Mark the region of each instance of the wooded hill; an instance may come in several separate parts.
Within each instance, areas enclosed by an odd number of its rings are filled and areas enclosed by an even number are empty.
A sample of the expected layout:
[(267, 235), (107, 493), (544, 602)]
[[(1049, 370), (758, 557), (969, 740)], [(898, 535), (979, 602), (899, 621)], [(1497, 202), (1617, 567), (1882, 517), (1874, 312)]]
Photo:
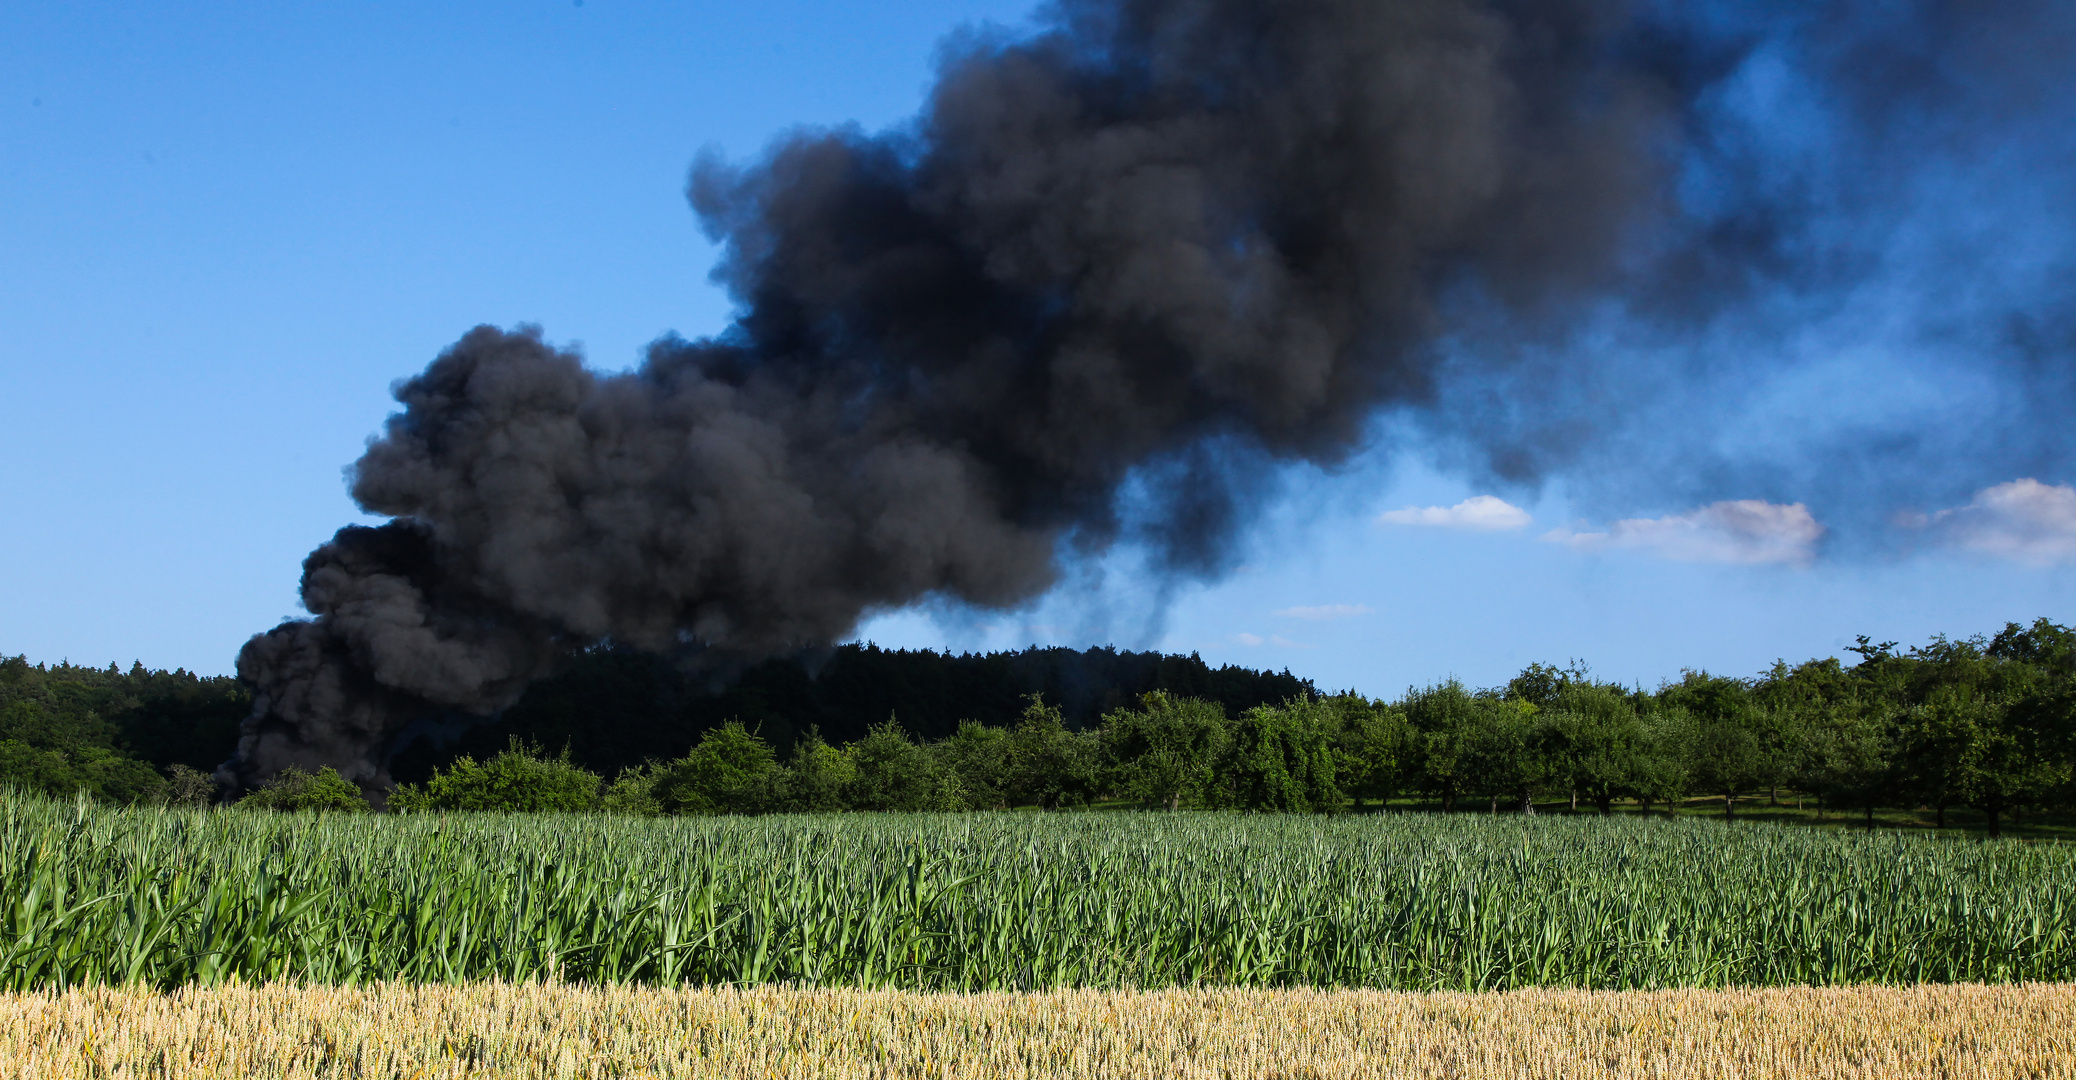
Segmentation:
[[(892, 716), (918, 739), (941, 739), (965, 719), (1005, 726), (1022, 712), (1028, 694), (1041, 694), (1077, 729), (1155, 689), (1217, 702), (1232, 712), (1313, 692), (1312, 684), (1291, 674), (1205, 664), (1199, 657), (1109, 649), (1038, 648), (981, 654), (888, 649), (866, 644), (841, 646), (817, 655), (774, 660), (726, 675), (685, 669), (664, 658), (610, 646), (586, 650), (496, 718), (433, 717), (405, 734), (393, 767), (399, 781), (421, 780), (462, 753), (489, 756), (516, 738), (554, 749), (569, 748), (574, 763), (610, 775), (646, 760), (682, 756), (705, 732), (731, 720), (739, 720), (784, 751), (811, 726), (833, 741), (853, 741)], [(0, 783), (61, 795), (83, 788), (98, 797), (126, 803), (141, 797), (175, 764), (207, 773), (231, 754), (240, 720), (251, 710), (251, 694), (233, 678), (153, 669), (44, 664), (0, 656)]]
[[(1618, 802), (1650, 809), (1706, 795), (1731, 816), (1740, 797), (1792, 791), (1827, 809), (1865, 815), (1883, 808), (1970, 809), (1993, 835), (2017, 812), (2076, 810), (2076, 631), (2044, 619), (1965, 639), (1938, 638), (1906, 650), (1860, 637), (1852, 665), (1826, 657), (1740, 679), (1691, 670), (1653, 690), (1599, 682), (1585, 668), (1532, 664), (1504, 686), (1476, 689), (1448, 680), (1385, 701), (1350, 693), (1322, 696), (1296, 676), (1205, 665), (1200, 658), (1094, 649), (958, 655), (848, 645), (818, 659), (761, 664), (720, 685), (657, 657), (611, 648), (588, 651), (492, 721), (422, 725), (396, 757), (400, 805), (455, 809), (621, 809), (633, 812), (726, 813), (852, 809), (907, 810), (1079, 805), (1119, 799), (1145, 806), (1320, 811), (1417, 794), (1446, 810), (1527, 811), (1552, 800), (1608, 811)], [(142, 670), (32, 667), (19, 657), (0, 666), (0, 780), (58, 794), (81, 788), (116, 802), (161, 796), (151, 768), (208, 763), (224, 754), (248, 700), (232, 681)], [(302, 806), (294, 785), (259, 794), (251, 805)], [(360, 805), (357, 792), (333, 778), (322, 805)]]

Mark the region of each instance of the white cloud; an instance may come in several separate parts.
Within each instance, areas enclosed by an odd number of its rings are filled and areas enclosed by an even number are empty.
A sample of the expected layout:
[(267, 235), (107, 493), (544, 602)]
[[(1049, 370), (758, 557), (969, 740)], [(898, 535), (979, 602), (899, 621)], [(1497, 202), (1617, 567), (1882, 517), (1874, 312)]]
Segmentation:
[(1465, 529), (1481, 531), (1501, 531), (1521, 528), (1532, 522), (1532, 517), (1525, 511), (1491, 495), (1477, 495), (1450, 507), (1409, 507), (1380, 514), (1378, 520), (1385, 524)]
[(1949, 545), (2032, 566), (2045, 566), (2076, 559), (2076, 488), (2044, 484), (2029, 477), (1979, 490), (1971, 502), (1908, 523), (1931, 528)]
[(1334, 604), (1313, 606), (1295, 606), (1275, 611), (1276, 616), (1302, 619), (1314, 621), (1327, 621), (1355, 617), (1371, 613), (1372, 609), (1366, 605), (1356, 604)]
[(1233, 635), (1232, 640), (1244, 646), (1257, 647), (1266, 644), (1281, 648), (1304, 649), (1316, 648), (1316, 645), (1292, 640), (1281, 635), (1271, 635), (1266, 638), (1255, 634), (1243, 632)]
[(1657, 518), (1621, 519), (1600, 532), (1575, 532), (1561, 528), (1545, 534), (1541, 539), (1581, 550), (1636, 549), (1679, 561), (1737, 563), (1809, 563), (1814, 557), (1815, 544), (1826, 532), (1803, 504), (1772, 504), (1759, 499), (1716, 502), (1689, 512)]

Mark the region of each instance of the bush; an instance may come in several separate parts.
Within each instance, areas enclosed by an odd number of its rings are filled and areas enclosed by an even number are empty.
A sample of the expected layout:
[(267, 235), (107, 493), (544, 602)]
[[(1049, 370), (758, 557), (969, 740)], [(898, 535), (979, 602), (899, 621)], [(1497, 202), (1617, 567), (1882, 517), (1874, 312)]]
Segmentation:
[(333, 810), (348, 812), (366, 812), (372, 808), (358, 787), (344, 779), (332, 766), (324, 766), (314, 775), (295, 767), (284, 769), (264, 785), (241, 798), (236, 805), (242, 808), (284, 811)]
[(781, 804), (776, 808), (789, 812), (827, 812), (847, 809), (845, 788), (855, 781), (857, 774), (854, 762), (845, 750), (830, 746), (815, 727), (810, 727), (807, 733), (796, 741), (791, 759), (786, 768)]
[(75, 755), (87, 789), (100, 798), (114, 803), (129, 804), (147, 800), (164, 782), (149, 763), (106, 749), (88, 747)]
[(145, 800), (155, 806), (185, 808), (199, 808), (207, 806), (216, 800), (219, 788), (212, 776), (186, 765), (177, 763), (168, 767), (167, 778), (150, 791)]
[(1230, 745), (1231, 729), (1222, 706), (1216, 702), (1176, 697), (1157, 691), (1143, 695), (1139, 711), (1121, 710), (1105, 716), (1099, 737), (1111, 765), (1111, 783), (1118, 792), (1145, 805), (1179, 809), (1183, 804), (1200, 805), (1213, 802), (1221, 765)]
[(961, 809), (966, 802), (956, 774), (940, 766), (930, 751), (916, 743), (891, 715), (886, 723), (873, 727), (865, 738), (847, 747), (844, 752), (855, 774), (843, 789), (844, 800), (852, 809), (884, 811), (920, 811)]
[(1038, 694), (1029, 697), (1026, 709), (1007, 737), (1008, 797), (1012, 805), (1035, 804), (1047, 810), (1086, 802), (1096, 790), (1100, 768), (1100, 745), (1094, 732), (1074, 732), (1067, 728), (1060, 710), (1046, 705)]
[(759, 737), (734, 720), (704, 734), (687, 756), (665, 765), (656, 779), (653, 790), (663, 812), (683, 814), (755, 814), (770, 809), (778, 801), (781, 772), (773, 749)]
[(24, 791), (62, 797), (88, 786), (86, 780), (61, 751), (40, 749), (20, 740), (11, 738), (0, 740), (0, 783)]
[(1007, 807), (1009, 779), (1009, 744), (1006, 730), (968, 720), (962, 722), (952, 736), (929, 747), (939, 764), (957, 777), (967, 809), (993, 809)]
[(436, 771), (422, 790), (411, 784), (399, 785), (389, 798), (390, 809), (404, 812), (438, 810), (587, 812), (599, 808), (601, 777), (570, 762), (567, 748), (555, 758), (544, 757), (539, 748), (513, 737), (508, 749), (480, 764), (467, 754), (457, 759), (445, 771)]
[(607, 813), (645, 817), (659, 817), (664, 810), (655, 790), (658, 774), (650, 764), (625, 768), (606, 789), (600, 798), (599, 809)]
[(1343, 797), (1336, 784), (1332, 741), (1334, 718), (1331, 710), (1316, 698), (1294, 699), (1281, 707), (1259, 706), (1244, 711), (1234, 726), (1234, 737), (1226, 767), (1224, 796), (1229, 806), (1250, 810), (1305, 812), (1338, 809)]

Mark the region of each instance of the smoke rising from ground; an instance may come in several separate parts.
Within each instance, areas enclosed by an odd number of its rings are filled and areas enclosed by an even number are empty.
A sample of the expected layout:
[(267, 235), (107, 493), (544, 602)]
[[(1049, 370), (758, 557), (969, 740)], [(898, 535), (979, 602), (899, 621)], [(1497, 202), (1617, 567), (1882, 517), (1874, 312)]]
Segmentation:
[[(739, 662), (839, 641), (867, 614), (931, 599), (995, 608), (1031, 601), (1055, 583), (1064, 560), (1132, 540), (1168, 574), (1214, 574), (1279, 463), (1337, 463), (1360, 449), (1380, 410), (1405, 409), (1473, 446), (1499, 474), (1531, 478), (1589, 440), (1590, 410), (1507, 423), (1552, 381), (1533, 355), (1564, 356), (1613, 310), (1629, 326), (1721, 325), (1721, 313), (1786, 280), (1821, 290), (1861, 273), (1842, 246), (1815, 242), (1809, 189), (1747, 167), (1756, 153), (1730, 144), (1723, 95), (1770, 40), (1750, 26), (1642, 4), (1471, 0), (1069, 0), (1027, 37), (971, 31), (947, 44), (940, 79), (915, 124), (895, 133), (797, 132), (747, 166), (701, 159), (688, 195), (725, 256), (717, 275), (739, 302), (738, 321), (714, 339), (657, 341), (637, 371), (600, 375), (532, 330), (474, 329), (395, 392), (403, 407), (351, 471), (353, 497), (390, 525), (346, 528), (306, 561), (302, 596), (313, 617), (255, 636), (238, 658), (257, 704), (223, 780), (247, 786), (288, 765), (332, 764), (366, 786), (384, 785), (383, 759), (401, 725), (425, 713), (488, 715), (573, 648), (603, 639)], [(1818, 43), (1895, 37), (1844, 7), (1803, 16), (1797, 32)], [(1843, 123), (1879, 142), (1902, 106), (1873, 100)], [(1845, 59), (1817, 57), (1813, 79), (1850, 78)], [(1465, 395), (1471, 384), (1513, 397), (1494, 405)], [(1984, 18), (2044, 19), (2015, 6)]]

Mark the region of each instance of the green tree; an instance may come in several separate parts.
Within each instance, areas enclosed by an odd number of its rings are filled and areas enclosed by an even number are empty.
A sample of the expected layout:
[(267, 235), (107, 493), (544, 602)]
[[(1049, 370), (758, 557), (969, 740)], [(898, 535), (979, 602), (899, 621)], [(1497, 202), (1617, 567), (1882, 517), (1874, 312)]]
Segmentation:
[(844, 802), (853, 809), (877, 811), (922, 811), (961, 809), (965, 801), (956, 774), (940, 766), (934, 756), (911, 737), (892, 716), (884, 723), (871, 728), (866, 737), (844, 748), (853, 776), (843, 789)]
[(1458, 796), (1464, 793), (1478, 705), (1460, 681), (1453, 679), (1420, 690), (1408, 692), (1400, 707), (1417, 735), (1412, 745), (1417, 761), (1412, 772), (1423, 789), (1439, 797), (1444, 813), (1454, 811)]
[(1735, 799), (1757, 790), (1766, 790), (1778, 783), (1781, 760), (1774, 745), (1772, 726), (1763, 722), (1749, 683), (1689, 669), (1679, 683), (1665, 685), (1657, 695), (1659, 706), (1684, 710), (1693, 720), (1688, 756), (1688, 776), (1696, 790), (1724, 798), (1725, 820), (1734, 819)]
[(331, 766), (323, 766), (314, 775), (296, 767), (286, 768), (262, 786), (246, 794), (236, 804), (239, 808), (282, 811), (319, 811), (366, 812), (373, 809), (359, 788), (346, 780)]
[(1335, 785), (1352, 798), (1359, 809), (1366, 798), (1386, 803), (1401, 787), (1414, 765), (1417, 734), (1403, 712), (1384, 703), (1370, 701), (1349, 693), (1325, 700), (1338, 719), (1334, 737)]
[(1163, 805), (1172, 812), (1186, 803), (1205, 806), (1214, 801), (1219, 764), (1229, 749), (1232, 734), (1222, 705), (1196, 698), (1177, 698), (1159, 690), (1142, 695), (1138, 710), (1117, 710), (1104, 717), (1099, 735), (1116, 792), (1148, 806)]
[(457, 758), (447, 768), (436, 771), (423, 787), (402, 783), (389, 795), (388, 808), (403, 812), (421, 811), (584, 812), (599, 808), (601, 777), (570, 762), (567, 749), (554, 757), (545, 756), (539, 748), (513, 737), (505, 750), (480, 764), (467, 754)]
[(127, 802), (148, 797), (158, 787), (157, 769), (176, 763), (199, 769), (212, 767), (231, 753), (239, 721), (250, 711), (250, 696), (229, 677), (202, 678), (187, 672), (149, 670), (135, 663), (126, 673), (113, 664), (105, 668), (27, 663), (25, 656), (0, 657), (0, 741), (15, 740), (36, 751), (56, 753), (66, 764), (55, 771), (72, 779), (55, 781), (42, 755), (13, 755), (31, 771), (29, 777), (16, 777), (16, 787), (34, 779), (68, 784), (65, 795), (83, 789), (105, 801)]
[(1684, 799), (1694, 786), (1691, 764), (1691, 752), (1697, 724), (1684, 708), (1656, 707), (1639, 715), (1643, 735), (1643, 744), (1632, 791), (1646, 816), (1654, 803), (1663, 803), (1669, 816), (1675, 804)]
[(782, 798), (782, 774), (775, 752), (763, 739), (733, 719), (703, 734), (686, 756), (661, 766), (655, 784), (656, 797), (665, 813), (709, 815), (722, 814), (758, 814), (772, 809)]
[(957, 776), (968, 809), (994, 809), (1007, 807), (1011, 780), (1009, 731), (967, 720), (961, 722), (952, 735), (929, 746), (941, 766)]
[(1533, 799), (1554, 777), (1556, 763), (1548, 745), (1546, 728), (1538, 708), (1527, 700), (1482, 696), (1475, 699), (1462, 761), (1464, 787), (1488, 795), (1493, 812), (1504, 800), (1525, 814), (1534, 814)]
[(1985, 655), (1997, 660), (2028, 665), (2063, 678), (2076, 674), (2076, 630), (2057, 624), (2043, 617), (2026, 627), (2010, 622), (1984, 646)]
[(846, 809), (845, 791), (858, 777), (853, 758), (843, 750), (829, 745), (821, 736), (818, 728), (810, 726), (806, 733), (795, 741), (792, 755), (787, 764), (784, 785), (784, 809), (790, 812), (829, 812)]
[(1941, 696), (1930, 703), (1927, 739), (1951, 762), (1950, 781), (1962, 802), (1984, 813), (1990, 838), (2000, 838), (2003, 820), (2011, 811), (2030, 806), (2065, 802), (2071, 786), (2072, 742), (2076, 742), (2076, 690), (2064, 687), (2007, 704), (1957, 692)]
[(62, 797), (90, 787), (87, 779), (63, 751), (39, 748), (21, 740), (9, 738), (0, 741), (0, 783), (24, 791)]
[(1344, 797), (1336, 785), (1333, 743), (1336, 716), (1319, 698), (1294, 698), (1281, 706), (1257, 706), (1244, 711), (1234, 724), (1232, 743), (1222, 770), (1221, 794), (1227, 805), (1246, 810), (1301, 812), (1338, 810)]
[(1006, 746), (1009, 801), (1015, 805), (1034, 804), (1046, 810), (1084, 803), (1095, 794), (1100, 776), (1100, 746), (1095, 732), (1082, 733), (1069, 730), (1058, 708), (1048, 705), (1035, 693), (1028, 698), (1025, 710), (1009, 733)]
[(1588, 684), (1567, 686), (1552, 701), (1543, 715), (1553, 779), (1583, 796), (1604, 815), (1610, 814), (1615, 799), (1637, 797), (1647, 785), (1649, 743), (1646, 730), (1631, 699), (1617, 686)]
[(1901, 802), (1900, 778), (1905, 765), (1898, 757), (1898, 717), (1886, 708), (1855, 708), (1800, 713), (1793, 726), (1797, 734), (1795, 779), (1798, 786), (1819, 796), (1825, 806), (1860, 810), (1871, 829), (1875, 808)]

